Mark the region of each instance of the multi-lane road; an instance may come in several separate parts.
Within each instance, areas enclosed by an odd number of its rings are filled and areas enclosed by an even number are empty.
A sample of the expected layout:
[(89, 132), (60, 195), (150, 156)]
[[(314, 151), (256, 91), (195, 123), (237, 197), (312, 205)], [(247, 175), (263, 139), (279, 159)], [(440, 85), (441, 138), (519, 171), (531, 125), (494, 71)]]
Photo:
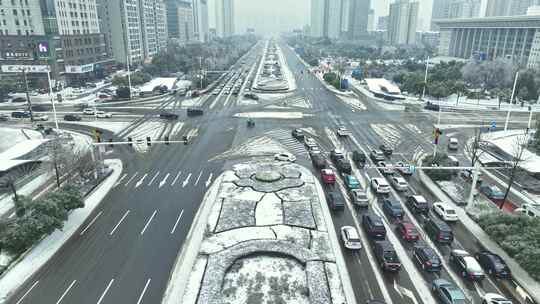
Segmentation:
[[(347, 150), (369, 150), (384, 143), (394, 146), (396, 152), (392, 159), (410, 161), (416, 156), (432, 149), (431, 139), (437, 113), (423, 112), (408, 112), (360, 99), (365, 109), (351, 106), (326, 88), (301, 62), (287, 46), (280, 45), (296, 81), (297, 89), (287, 95), (270, 97), (262, 94), (259, 102), (244, 103), (242, 96), (248, 86), (246, 82), (254, 77), (260, 62), (264, 44), (259, 43), (233, 66), (232, 70), (244, 69), (246, 78), (226, 80), (231, 86), (237, 82), (242, 89), (238, 97), (220, 90), (218, 94), (202, 96), (197, 105), (204, 109), (205, 115), (189, 119), (184, 112), (186, 99), (173, 96), (141, 105), (132, 104), (109, 106), (107, 110), (124, 113), (113, 120), (120, 125), (119, 130), (105, 131), (106, 138), (123, 139), (127, 138), (161, 140), (166, 136), (171, 140), (180, 140), (185, 134), (193, 137), (189, 144), (153, 145), (149, 148), (144, 142), (135, 149), (125, 146), (115, 148), (109, 156), (122, 159), (124, 170), (117, 184), (82, 227), (46, 265), (24, 283), (8, 303), (160, 303), (176, 257), (181, 249), (195, 214), (208, 186), (226, 168), (235, 162), (247, 160), (240, 158), (215, 157), (255, 137), (262, 136), (272, 139), (297, 155), (299, 164), (312, 168), (306, 149), (290, 136), (291, 129), (301, 127), (318, 141), (325, 151), (338, 147)], [(370, 194), (371, 204), (370, 211), (382, 215), (389, 231), (389, 240), (394, 244), (403, 263), (403, 270), (394, 275), (383, 273), (375, 261), (369, 246), (356, 253), (343, 251), (358, 304), (370, 299), (383, 299), (390, 303), (435, 303), (428, 284), (437, 276), (423, 273), (411, 259), (411, 246), (400, 241), (394, 230), (395, 222), (383, 213), (376, 195)], [(445, 113), (440, 120), (463, 143), (472, 133), (472, 126), (493, 120), (501, 121), (505, 116), (494, 112), (490, 117), (475, 113)], [(472, 284), (463, 280), (448, 263), (449, 246), (433, 245), (444, 258), (446, 266), (440, 275), (458, 285), (476, 302), (484, 292), (500, 292), (502, 283), (487, 278), (482, 284)], [(333, 215), (336, 232), (345, 224), (359, 228), (362, 211), (349, 207)], [(458, 223), (454, 228), (456, 240), (452, 246), (475, 252), (478, 248), (468, 235), (467, 229)], [(275, 118), (257, 118), (255, 128), (248, 129), (243, 118), (234, 117), (239, 112), (272, 112)], [(365, 186), (369, 179), (381, 175), (375, 168), (361, 169), (355, 168), (354, 173)], [(423, 194), (430, 201), (436, 200), (414, 177), (409, 182), (413, 191)], [(164, 110), (180, 113), (180, 120), (165, 122), (155, 116)], [(340, 124), (346, 126), (353, 132), (349, 139), (339, 140), (333, 133)], [(407, 213), (406, 217), (421, 231), (424, 218)], [(293, 119), (282, 119), (282, 112), (303, 114)], [(396, 200), (403, 201), (403, 195), (394, 192), (390, 195)], [(89, 127), (66, 125), (61, 126), (80, 129)], [(465, 161), (461, 152), (457, 155)]]

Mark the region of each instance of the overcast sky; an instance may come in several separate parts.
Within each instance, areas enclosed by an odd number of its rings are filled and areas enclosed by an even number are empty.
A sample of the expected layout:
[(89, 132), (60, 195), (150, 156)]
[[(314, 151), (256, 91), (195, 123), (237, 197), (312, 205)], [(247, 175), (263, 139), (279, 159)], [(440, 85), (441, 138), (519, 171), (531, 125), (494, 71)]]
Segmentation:
[[(247, 28), (255, 28), (257, 33), (269, 35), (291, 30), (291, 29), (300, 28), (310, 22), (310, 4), (311, 0), (235, 0), (235, 27), (237, 33), (244, 33)], [(419, 29), (428, 30), (431, 14), (432, 0), (417, 0), (420, 2), (419, 23)], [(375, 11), (375, 17), (388, 15), (389, 3), (394, 0), (371, 0), (372, 7)], [(213, 3), (220, 0), (211, 0), (209, 8), (210, 27), (215, 27), (215, 13)]]

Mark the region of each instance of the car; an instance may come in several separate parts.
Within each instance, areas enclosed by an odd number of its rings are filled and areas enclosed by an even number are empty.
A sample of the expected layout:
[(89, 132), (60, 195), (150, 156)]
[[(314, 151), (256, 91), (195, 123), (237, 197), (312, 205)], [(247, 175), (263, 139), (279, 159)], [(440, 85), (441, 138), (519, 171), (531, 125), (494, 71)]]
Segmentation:
[(186, 110), (187, 116), (191, 117), (196, 116), (202, 116), (204, 113), (202, 109), (190, 108), (189, 108)]
[(330, 156), (333, 161), (336, 162), (341, 159), (345, 159), (345, 152), (343, 150), (339, 149), (335, 149), (331, 151)]
[(34, 121), (48, 121), (49, 117), (46, 115), (34, 115), (34, 118), (33, 116)]
[(321, 169), (326, 167), (326, 159), (319, 153), (317, 154), (311, 154), (311, 159), (313, 164), (316, 169)]
[(28, 111), (15, 111), (11, 113), (11, 117), (14, 118), (30, 118), (30, 112)]
[(411, 175), (414, 173), (410, 165), (400, 161), (394, 165), (395, 170), (399, 172), (400, 174), (405, 176), (410, 175)]
[(378, 194), (386, 194), (390, 193), (390, 186), (384, 178), (372, 178), (371, 183), (371, 188)]
[(482, 298), (482, 304), (512, 304), (512, 301), (511, 301), (507, 299), (503, 296), (495, 293), (486, 293)]
[(455, 209), (449, 203), (443, 202), (436, 202), (432, 204), (432, 209), (436, 215), (443, 219), (445, 221), (450, 222), (454, 222), (458, 221), (458, 216)]
[(167, 112), (163, 112), (159, 114), (159, 117), (163, 119), (170, 120), (177, 120), (179, 117), (179, 115), (174, 113)]
[(486, 251), (480, 251), (475, 254), (476, 259), (486, 272), (490, 275), (494, 275), (495, 277), (502, 278), (506, 279), (511, 277), (511, 272), (505, 261), (498, 255), (489, 251), (485, 250)]
[[(473, 170), (469, 169), (464, 169), (459, 172), (459, 176), (463, 178), (466, 181), (470, 183), (471, 182), (472, 182), (474, 174)], [(483, 173), (480, 171), (478, 173), (477, 185), (481, 185), (483, 183), (482, 180)]]
[(382, 220), (378, 215), (371, 213), (367, 213), (362, 215), (362, 225), (364, 229), (370, 238), (376, 240), (384, 240), (386, 236), (386, 229)]
[(463, 277), (468, 279), (472, 281), (481, 281), (486, 276), (482, 268), (476, 259), (471, 255), (467, 251), (458, 249), (453, 249), (450, 253), (449, 261), (456, 267), (458, 271)]
[(357, 166), (362, 167), (363, 167), (366, 161), (366, 156), (364, 152), (356, 150), (355, 149), (352, 153), (352, 158), (353, 162), (355, 162)]
[(346, 137), (351, 135), (351, 133), (346, 127), (342, 126), (340, 128), (339, 126), (336, 132), (339, 137)]
[(212, 90), (212, 95), (219, 95), (219, 91), (218, 90), (214, 90), (213, 92)]
[(64, 116), (64, 120), (67, 121), (81, 121), (82, 119), (82, 117), (78, 115), (72, 114), (68, 114)]
[(360, 184), (356, 177), (352, 175), (345, 175), (344, 181), (345, 179), (345, 185), (347, 186), (348, 190), (357, 189), (361, 188), (360, 187)]
[(427, 102), (425, 106), (423, 107), (427, 110), (435, 111), (439, 111), (440, 110), (440, 106), (437, 104), (431, 102)]
[(454, 150), (452, 151), (458, 150), (459, 146), (459, 142), (457, 138), (450, 138), (448, 142), (448, 150)]
[(498, 187), (494, 185), (482, 185), (481, 187), (480, 185), (480, 190), (484, 195), (490, 199), (498, 201), (502, 201), (503, 200), (505, 195), (503, 191)]
[(429, 212), (429, 206), (427, 200), (421, 195), (409, 195), (406, 200), (406, 204), (410, 210), (417, 214), (419, 213), (428, 214)]
[(408, 184), (407, 182), (404, 178), (400, 177), (392, 176), (394, 177), (391, 177), (390, 181), (393, 187), (398, 191), (407, 191), (408, 189)]
[(369, 202), (366, 191), (363, 190), (359, 188), (357, 189), (351, 189), (349, 192), (349, 196), (353, 205), (360, 207), (367, 207), (369, 206)]
[(336, 180), (335, 174), (334, 173), (332, 169), (322, 169), (321, 172), (321, 179), (322, 179), (324, 184), (329, 185), (334, 185)]
[(413, 251), (413, 258), (420, 266), (424, 270), (430, 272), (440, 272), (442, 268), (442, 264), (441, 259), (433, 248), (429, 247), (426, 243), (420, 242), (415, 245)]
[(428, 217), (424, 222), (424, 230), (428, 236), (436, 241), (441, 244), (452, 244), (454, 236), (452, 229), (444, 222), (434, 218)]
[(279, 153), (274, 155), (274, 159), (278, 161), (293, 162), (297, 161), (296, 160), (296, 158), (293, 154), (289, 153)]
[(384, 271), (397, 272), (401, 269), (401, 263), (397, 254), (394, 248), (390, 242), (385, 240), (380, 241), (375, 241), (373, 244), (373, 252), (379, 264)]
[(390, 146), (383, 144), (379, 146), (379, 150), (382, 151), (385, 156), (391, 156), (393, 152), (393, 150)]
[(437, 279), (432, 282), (432, 290), (435, 295), (442, 303), (447, 304), (470, 304), (470, 302), (465, 296), (463, 292), (457, 287), (451, 283), (444, 279)]
[(308, 146), (308, 151), (310, 155), (316, 154), (320, 154), (321, 152), (320, 147), (318, 145), (314, 145), (309, 147)]
[(391, 199), (384, 199), (382, 205), (382, 209), (390, 216), (396, 219), (402, 219), (404, 215), (404, 212), (399, 202), (390, 200)]
[(342, 159), (338, 159), (336, 163), (336, 165), (338, 169), (341, 173), (348, 174), (352, 174), (352, 168), (348, 160), (344, 158)]
[(391, 166), (387, 164), (383, 161), (379, 161), (378, 163), (377, 161), (377, 166), (380, 171), (383, 175), (393, 175), (395, 171), (394, 170)]
[(352, 250), (357, 250), (362, 249), (362, 245), (358, 232), (355, 227), (349, 226), (344, 226), (340, 228), (341, 232), (341, 236), (344, 243), (345, 248)]
[(14, 103), (18, 103), (27, 102), (27, 99), (24, 97), (16, 97), (12, 99), (11, 102)]
[(305, 136), (304, 137), (304, 133), (303, 130), (299, 129), (294, 129), (292, 132), (292, 136), (297, 139), (299, 140), (303, 140)]
[(314, 138), (310, 137), (308, 137), (304, 136), (304, 143), (308, 148), (314, 146), (318, 146), (318, 145)]
[(252, 93), (246, 93), (244, 96), (244, 97), (249, 98), (255, 100), (259, 100), (259, 98), (256, 94)]
[(399, 234), (403, 240), (410, 242), (414, 242), (420, 239), (420, 237), (418, 231), (414, 225), (410, 222), (404, 221), (402, 221), (397, 224), (396, 229), (396, 230)]
[(97, 111), (96, 114), (97, 117), (100, 118), (112, 118), (112, 113), (110, 113), (102, 111)]
[(82, 113), (84, 115), (95, 115), (95, 110), (92, 108), (87, 108), (83, 110)]
[(370, 156), (373, 161), (381, 161), (385, 160), (385, 157), (383, 152), (379, 150), (371, 150), (370, 152)]
[(345, 207), (345, 202), (341, 196), (341, 195), (338, 194), (334, 192), (328, 192), (326, 195), (326, 199), (329, 206), (332, 210), (343, 210)]

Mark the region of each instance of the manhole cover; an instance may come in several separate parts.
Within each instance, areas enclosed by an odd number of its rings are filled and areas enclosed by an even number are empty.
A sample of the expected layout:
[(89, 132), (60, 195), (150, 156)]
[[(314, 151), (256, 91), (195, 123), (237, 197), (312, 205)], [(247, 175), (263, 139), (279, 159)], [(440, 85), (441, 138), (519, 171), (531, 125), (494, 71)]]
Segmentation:
[(271, 170), (263, 170), (265, 171), (260, 171), (255, 174), (255, 179), (262, 182), (275, 182), (281, 179), (282, 176), (281, 175), (279, 172)]

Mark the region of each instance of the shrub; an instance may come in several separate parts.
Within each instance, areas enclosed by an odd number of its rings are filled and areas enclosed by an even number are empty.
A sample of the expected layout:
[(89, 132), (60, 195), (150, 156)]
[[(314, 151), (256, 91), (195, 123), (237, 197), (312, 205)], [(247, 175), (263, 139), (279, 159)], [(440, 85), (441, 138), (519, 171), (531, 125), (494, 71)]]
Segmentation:
[[(432, 180), (437, 181), (450, 181), (452, 178), (453, 170), (439, 170), (433, 169), (435, 170), (426, 170), (424, 171)], [(424, 165), (432, 164), (436, 164), (442, 167), (450, 166), (449, 162), (448, 155), (444, 153), (437, 153), (434, 159), (432, 155), (426, 156), (423, 161)]]

